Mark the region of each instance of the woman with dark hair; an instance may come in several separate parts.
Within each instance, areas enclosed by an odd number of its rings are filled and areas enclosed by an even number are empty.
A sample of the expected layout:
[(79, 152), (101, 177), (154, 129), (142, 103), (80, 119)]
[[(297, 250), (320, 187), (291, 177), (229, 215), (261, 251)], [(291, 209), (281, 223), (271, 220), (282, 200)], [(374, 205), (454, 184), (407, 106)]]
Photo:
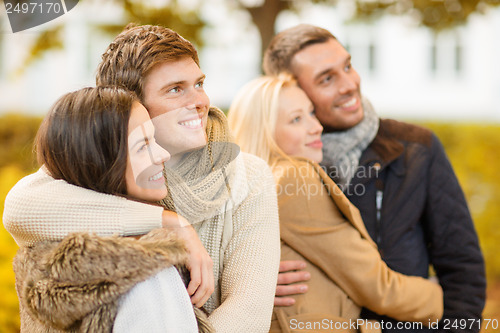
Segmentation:
[[(92, 226), (98, 227), (100, 234), (139, 235), (161, 227), (170, 227), (176, 232), (198, 237), (209, 255), (205, 256), (203, 251), (188, 251), (191, 279), (187, 289), (193, 304), (204, 309), (209, 315), (209, 321), (218, 332), (268, 332), (271, 318), (279, 264), (279, 236), (278, 211), (274, 180), (268, 165), (256, 156), (240, 152), (230, 133), (224, 113), (211, 105), (204, 88), (205, 75), (200, 67), (197, 51), (191, 43), (174, 31), (165, 27), (148, 25), (140, 26), (128, 25), (107, 48), (97, 69), (96, 82), (98, 86), (107, 85), (125, 87), (135, 93), (146, 108), (155, 125), (157, 142), (172, 154), (164, 174), (168, 188), (168, 195), (160, 201), (161, 206), (184, 217), (191, 225), (181, 228), (165, 219), (161, 207), (153, 207), (115, 196), (109, 196), (60, 181), (38, 172), (15, 185), (6, 198), (3, 221), (6, 228), (21, 247), (40, 239), (60, 239), (64, 235), (58, 224), (71, 220), (70, 230), (77, 231)], [(48, 223), (34, 232), (31, 221), (42, 216)]]
[[(61, 241), (40, 241), (21, 249), (15, 259), (16, 286), (20, 300), (22, 332), (44, 331), (53, 332), (67, 331), (118, 332), (142, 331), (155, 332), (199, 332), (189, 296), (175, 265), (186, 265), (187, 249), (191, 252), (190, 242), (183, 242), (173, 233), (160, 228), (139, 239), (111, 237), (103, 237), (83, 232), (70, 234)], [(58, 100), (41, 125), (36, 139), (37, 157), (45, 172), (57, 180), (63, 180), (71, 184), (100, 192), (144, 202), (154, 202), (163, 199), (167, 193), (162, 164), (170, 158), (170, 154), (155, 142), (153, 125), (146, 110), (133, 93), (117, 87), (99, 87), (82, 89), (65, 95)], [(200, 325), (200, 331), (210, 331), (200, 310), (196, 310)], [(43, 228), (43, 219), (32, 223), (33, 228)], [(87, 232), (99, 232), (90, 226)], [(69, 227), (61, 222), (61, 229)]]

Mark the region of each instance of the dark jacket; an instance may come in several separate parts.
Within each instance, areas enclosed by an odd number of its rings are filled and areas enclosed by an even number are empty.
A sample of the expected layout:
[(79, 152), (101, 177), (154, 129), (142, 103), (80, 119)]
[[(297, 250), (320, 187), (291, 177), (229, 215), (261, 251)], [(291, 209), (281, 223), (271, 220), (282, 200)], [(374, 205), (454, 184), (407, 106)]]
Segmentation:
[[(478, 239), (465, 198), (451, 165), (438, 138), (430, 130), (393, 120), (382, 119), (380, 123), (379, 131), (370, 145), (362, 154), (357, 172), (350, 185), (345, 191), (346, 195), (360, 211), (369, 234), (377, 244), (382, 257), (389, 267), (404, 274), (428, 277), (429, 265), (433, 266), (444, 292), (444, 314), (440, 324), (440, 329), (448, 328), (444, 332), (478, 332), (481, 315), (484, 306), (486, 284), (484, 262), (478, 243)], [(454, 329), (460, 319), (468, 319), (466, 331)]]

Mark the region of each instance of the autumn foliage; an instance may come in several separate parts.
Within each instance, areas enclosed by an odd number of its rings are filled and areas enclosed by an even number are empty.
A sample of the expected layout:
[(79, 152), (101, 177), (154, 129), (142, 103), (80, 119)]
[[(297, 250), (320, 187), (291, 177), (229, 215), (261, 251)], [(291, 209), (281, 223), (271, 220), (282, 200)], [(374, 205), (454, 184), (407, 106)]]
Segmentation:
[[(466, 195), (480, 239), (480, 243), (486, 260), (488, 280), (492, 284), (500, 280), (500, 257), (496, 255), (499, 251), (500, 228), (496, 224), (497, 220), (500, 215), (500, 176), (497, 169), (500, 164), (500, 125), (472, 124), (426, 123), (423, 125), (433, 130), (441, 140), (445, 148)], [(37, 168), (33, 153), (33, 139), (42, 118), (11, 114), (0, 117), (0, 208), (2, 212), (5, 196), (13, 185), (24, 176), (32, 172)], [(0, 332), (19, 332), (19, 326), (18, 301), (14, 286), (14, 275), (12, 269), (12, 259), (17, 251), (18, 246), (4, 228), (0, 226), (0, 295)]]

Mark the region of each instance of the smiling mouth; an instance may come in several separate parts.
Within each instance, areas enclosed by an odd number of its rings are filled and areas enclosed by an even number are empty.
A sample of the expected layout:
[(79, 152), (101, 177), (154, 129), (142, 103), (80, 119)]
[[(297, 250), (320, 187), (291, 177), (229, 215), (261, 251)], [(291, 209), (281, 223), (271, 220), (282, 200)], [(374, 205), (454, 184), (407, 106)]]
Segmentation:
[(186, 121), (179, 122), (180, 125), (185, 127), (190, 128), (197, 129), (202, 127), (202, 122), (201, 118), (199, 118), (195, 119)]
[(323, 146), (323, 144), (321, 140), (316, 140), (312, 142), (311, 142), (305, 145), (311, 148), (317, 148), (315, 149), (322, 148)]
[(354, 97), (352, 98), (346, 102), (340, 105), (341, 108), (349, 108), (355, 106), (357, 103), (357, 99), (358, 98)]
[(161, 171), (156, 174), (148, 178), (150, 179), (147, 180), (152, 181), (156, 181), (163, 178), (163, 171)]

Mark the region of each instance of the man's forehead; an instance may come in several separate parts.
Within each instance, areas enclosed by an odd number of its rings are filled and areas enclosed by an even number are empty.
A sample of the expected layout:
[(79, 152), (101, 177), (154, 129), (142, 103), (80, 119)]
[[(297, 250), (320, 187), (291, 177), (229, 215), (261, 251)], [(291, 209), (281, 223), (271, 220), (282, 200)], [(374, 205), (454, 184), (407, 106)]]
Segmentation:
[(314, 44), (310, 45), (296, 53), (292, 60), (292, 68), (295, 67), (295, 69), (300, 70), (300, 68), (306, 68), (313, 75), (320, 73), (331, 67), (332, 68), (343, 64), (351, 58), (349, 54), (336, 39), (331, 39), (326, 42)]
[(161, 83), (156, 79), (160, 78), (162, 82), (165, 81), (173, 81), (173, 82), (189, 80), (195, 77), (197, 78), (204, 75), (200, 68), (192, 58), (188, 57), (184, 57), (179, 59), (166, 61), (160, 63), (151, 68), (145, 76), (144, 81), (148, 83), (155, 78), (157, 83)]

